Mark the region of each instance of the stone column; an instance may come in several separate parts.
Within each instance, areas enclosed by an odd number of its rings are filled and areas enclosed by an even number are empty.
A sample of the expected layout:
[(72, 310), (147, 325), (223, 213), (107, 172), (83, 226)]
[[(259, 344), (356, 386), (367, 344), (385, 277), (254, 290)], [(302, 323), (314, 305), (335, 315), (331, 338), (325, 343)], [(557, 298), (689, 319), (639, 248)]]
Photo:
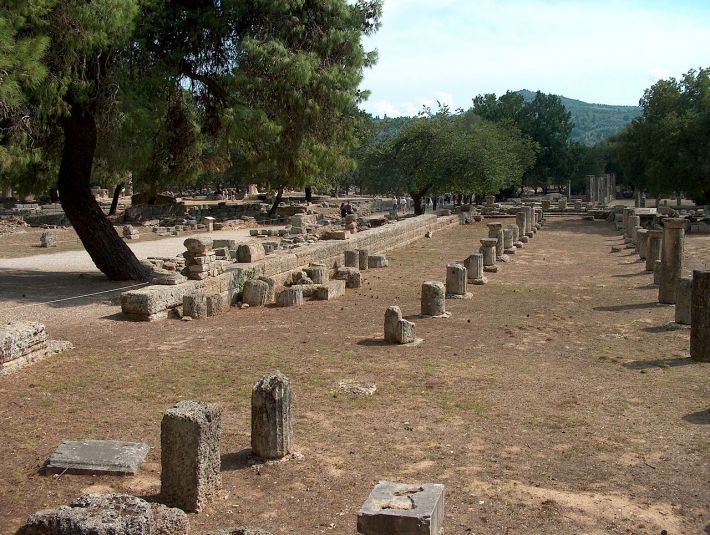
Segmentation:
[(359, 268), (361, 271), (368, 270), (369, 266), (368, 265), (369, 250), (365, 249), (359, 249), (358, 252), (359, 264)]
[(684, 239), (684, 231), (686, 220), (681, 218), (667, 219), (664, 222), (664, 233), (662, 245), (662, 264), (661, 277), (659, 291), (659, 302), (666, 304), (675, 304), (678, 283), (682, 275), (683, 265)]
[(466, 293), (467, 275), (467, 270), (462, 264), (447, 264), (446, 287), (446, 297), (453, 298), (462, 298), (471, 295)]
[(623, 233), (624, 237), (626, 237), (628, 232), (629, 218), (631, 214), (631, 213), (630, 209), (625, 207), (623, 210), (622, 214), (623, 218)]
[(567, 198), (565, 197), (560, 197), (558, 201), (558, 209), (561, 211), (565, 211), (567, 208)]
[(520, 230), (518, 225), (516, 224), (510, 224), (506, 227), (508, 228), (512, 231), (513, 239), (513, 243), (514, 247), (518, 248), (522, 248), (523, 246), (522, 242), (520, 240)]
[(657, 286), (660, 286), (661, 277), (663, 266), (662, 262), (661, 260), (657, 260), (654, 265), (653, 276), (654, 274), (653, 284)]
[(679, 281), (676, 295), (675, 316), (674, 323), (686, 325), (691, 325), (691, 313), (692, 291), (692, 278), (682, 277)]
[(663, 234), (663, 230), (657, 230), (653, 229), (648, 231), (647, 236), (646, 259), (646, 271), (651, 272), (655, 270), (655, 262), (661, 260), (661, 243)]
[(289, 288), (282, 290), (277, 299), (277, 306), (281, 307), (298, 306), (303, 306), (303, 293), (302, 289), (298, 288)]
[(527, 232), (526, 225), (526, 212), (524, 208), (516, 212), (516, 222), (520, 230), (520, 242), (524, 244), (528, 242), (529, 238), (526, 233)]
[(264, 305), (269, 301), (270, 293), (270, 287), (268, 283), (264, 281), (255, 279), (245, 281), (243, 288), (242, 302), (250, 306), (260, 306)]
[(415, 342), (416, 340), (415, 324), (402, 318), (401, 309), (397, 306), (389, 306), (385, 312), (384, 327), (384, 340), (389, 343), (404, 344)]
[(513, 236), (513, 230), (508, 228), (503, 229), (503, 234), (504, 254), (511, 255), (516, 254), (516, 249), (514, 245)]
[(640, 217), (633, 214), (629, 216), (628, 223), (628, 238), (625, 239), (625, 243), (627, 244), (626, 248), (630, 249), (635, 248), (636, 240), (636, 231), (640, 224)]
[(648, 230), (643, 228), (637, 229), (638, 252), (641, 259), (644, 260), (647, 258), (648, 238)]
[(280, 459), (292, 451), (293, 436), (292, 419), (292, 393), (289, 379), (278, 371), (266, 375), (253, 386), (251, 404), (251, 446), (253, 455), (263, 459)]
[(496, 264), (496, 258), (495, 247), (498, 239), (493, 238), (485, 238), (480, 240), (481, 242), (480, 252), (482, 253), (484, 270), (486, 272), (498, 272), (498, 267)]
[(494, 238), (497, 240), (496, 245), (496, 261), (503, 262), (507, 262), (508, 258), (504, 252), (504, 234), (502, 226), (502, 223), (488, 223), (489, 231), (489, 238)]
[(220, 452), (221, 410), (220, 406), (194, 401), (181, 401), (165, 412), (161, 425), (161, 501), (171, 507), (177, 507), (187, 512), (199, 512), (210, 498), (216, 495), (221, 487), (221, 463)]
[(309, 266), (304, 269), (308, 276), (313, 282), (315, 284), (324, 284), (328, 282), (328, 271), (325, 265), (313, 265)]
[(542, 209), (543, 208), (539, 208), (535, 207), (534, 210), (535, 217), (536, 221), (536, 227), (539, 231), (542, 228), (544, 219), (544, 213)]
[(421, 293), (421, 315), (438, 317), (446, 315), (445, 304), (445, 286), (442, 282), (436, 281), (427, 281), (422, 284)]
[(710, 271), (695, 270), (693, 273), (692, 286), (691, 317), (690, 350), (690, 354), (693, 359), (704, 362), (710, 362)]
[(483, 274), (484, 273), (483, 256), (481, 253), (476, 253), (469, 256), (464, 262), (464, 266), (467, 271), (467, 275), (468, 283), (478, 285), (485, 284), (487, 281)]
[(350, 267), (359, 268), (359, 255), (358, 251), (350, 250), (346, 250), (344, 253), (344, 263), (345, 267)]

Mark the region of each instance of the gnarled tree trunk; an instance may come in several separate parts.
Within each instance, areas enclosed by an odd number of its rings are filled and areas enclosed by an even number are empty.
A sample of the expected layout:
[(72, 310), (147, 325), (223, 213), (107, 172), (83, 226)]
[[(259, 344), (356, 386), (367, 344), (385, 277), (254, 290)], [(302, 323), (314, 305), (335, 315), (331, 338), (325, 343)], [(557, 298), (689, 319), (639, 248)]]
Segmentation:
[(91, 111), (83, 109), (80, 105), (74, 103), (70, 116), (62, 120), (61, 124), (64, 135), (64, 147), (59, 171), (58, 184), (61, 204), (67, 216), (97, 268), (103, 272), (110, 280), (147, 280), (148, 270), (141, 264), (128, 246), (120, 237), (101, 209), (90, 190), (90, 182), (97, 137), (95, 119)]
[(122, 193), (124, 186), (123, 182), (116, 185), (113, 195), (112, 202), (108, 215), (111, 216), (115, 215), (117, 211), (118, 203), (120, 197), (121, 191)]
[(279, 203), (280, 203), (283, 196), (284, 187), (283, 186), (279, 186), (277, 192), (274, 202), (271, 209), (270, 208), (269, 215), (273, 217), (276, 213)]

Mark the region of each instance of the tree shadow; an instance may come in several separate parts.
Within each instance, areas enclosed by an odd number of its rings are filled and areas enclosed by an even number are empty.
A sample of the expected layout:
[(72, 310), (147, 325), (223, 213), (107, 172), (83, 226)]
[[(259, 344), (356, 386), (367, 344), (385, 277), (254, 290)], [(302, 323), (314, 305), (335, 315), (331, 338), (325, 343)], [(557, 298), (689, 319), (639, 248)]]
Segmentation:
[(632, 273), (624, 274), (618, 274), (612, 275), (612, 277), (619, 278), (627, 278), (645, 275), (646, 275), (650, 274), (644, 270), (644, 271)]
[(383, 339), (377, 338), (366, 338), (368, 339), (363, 339), (355, 343), (358, 345), (372, 347), (377, 347), (394, 345), (387, 342)]
[(623, 367), (634, 370), (639, 370), (657, 368), (664, 368), (686, 366), (695, 364), (698, 362), (689, 357), (678, 357), (674, 358), (661, 359), (647, 360), (638, 360), (622, 364)]
[(653, 333), (653, 334), (664, 333), (674, 331), (686, 330), (690, 329), (690, 325), (679, 324), (674, 322), (670, 322), (665, 324), (656, 326), (642, 328), (641, 330), (644, 332)]
[[(682, 417), (687, 422), (694, 424), (703, 425), (710, 425), (710, 409), (703, 410), (688, 414)], [(707, 533), (707, 527), (706, 530)]]
[(261, 463), (261, 460), (253, 456), (251, 448), (246, 448), (239, 451), (221, 455), (221, 472), (230, 471), (243, 470), (248, 468), (253, 465)]
[(653, 302), (647, 303), (639, 303), (618, 305), (614, 305), (593, 307), (593, 311), (612, 312), (619, 312), (629, 310), (638, 310), (657, 307), (659, 303)]
[(652, 283), (644, 285), (638, 286), (637, 285), (636, 289), (658, 289), (659, 287), (659, 285)]
[(0, 296), (3, 301), (10, 300), (18, 303), (6, 303), (3, 310), (8, 312), (14, 308), (32, 304), (45, 304), (53, 308), (68, 308), (80, 306), (84, 306), (88, 303), (116, 299), (122, 291), (126, 291), (133, 288), (139, 288), (146, 285), (133, 281), (110, 281), (102, 274), (98, 272), (54, 272), (0, 268)]

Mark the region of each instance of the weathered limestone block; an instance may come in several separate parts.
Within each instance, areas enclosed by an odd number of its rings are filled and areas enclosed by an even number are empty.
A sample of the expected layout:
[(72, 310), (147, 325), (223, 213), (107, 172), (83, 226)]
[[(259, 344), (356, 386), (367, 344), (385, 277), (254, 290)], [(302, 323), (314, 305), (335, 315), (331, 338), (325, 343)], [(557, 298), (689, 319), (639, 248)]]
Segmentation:
[(368, 255), (368, 268), (384, 268), (388, 266), (388, 261), (385, 255), (380, 254), (376, 255)]
[(533, 208), (532, 206), (524, 206), (525, 218), (525, 222), (526, 236), (529, 238), (533, 238), (536, 231), (536, 229), (534, 225)]
[(446, 289), (446, 297), (458, 299), (471, 297), (471, 294), (466, 292), (467, 276), (467, 270), (463, 265), (459, 264), (447, 264)]
[(266, 254), (262, 243), (258, 242), (252, 242), (254, 243), (240, 244), (237, 249), (237, 261), (241, 263), (252, 263), (264, 259)]
[(210, 498), (214, 497), (221, 488), (221, 474), (220, 441), (222, 409), (217, 405), (194, 401), (181, 401), (165, 412), (161, 425), (161, 498), (164, 503), (181, 509), (187, 512), (199, 512)]
[(290, 286), (290, 288), (296, 291), (300, 291), (304, 299), (314, 297), (319, 289), (323, 285), (317, 285), (312, 283), (310, 284), (298, 284)]
[(0, 326), (0, 365), (22, 357), (33, 352), (46, 350), (48, 337), (45, 326), (43, 324), (35, 322), (21, 322), (12, 324)]
[(292, 451), (293, 436), (292, 417), (292, 393), (289, 379), (278, 371), (266, 375), (252, 387), (251, 418), (251, 441), (252, 453), (257, 457), (265, 459), (280, 459)]
[(342, 280), (331, 280), (323, 284), (318, 285), (314, 295), (314, 300), (332, 300), (345, 294), (346, 282)]
[(512, 234), (513, 246), (517, 248), (522, 248), (523, 244), (520, 240), (520, 227), (516, 224), (510, 224), (506, 227), (511, 230)]
[(345, 258), (344, 263), (345, 267), (359, 268), (359, 252), (354, 250), (347, 250), (343, 253)]
[(347, 230), (331, 230), (326, 232), (324, 236), (324, 240), (346, 240), (350, 239), (351, 233)]
[(560, 197), (558, 201), (558, 209), (561, 211), (565, 211), (567, 208), (567, 198), (565, 197)]
[(639, 256), (643, 261), (647, 258), (648, 240), (648, 230), (644, 228), (639, 228), (637, 231), (638, 248), (637, 248)]
[(662, 262), (661, 260), (657, 260), (654, 265), (654, 269), (653, 274), (654, 275), (653, 282), (654, 285), (660, 285), (661, 277), (663, 266)]
[(213, 242), (212, 238), (202, 237), (200, 238), (189, 238), (184, 241), (184, 245), (189, 253), (201, 256), (205, 255), (212, 250), (213, 246)]
[(683, 267), (684, 241), (686, 219), (681, 218), (667, 219), (664, 222), (664, 234), (662, 244), (662, 266), (658, 300), (660, 303), (673, 304), (676, 302), (676, 295), (678, 283), (682, 275)]
[(516, 212), (516, 223), (520, 230), (520, 242), (524, 244), (528, 242), (529, 238), (526, 234), (527, 231), (526, 226), (526, 213), (525, 208)]
[(207, 294), (201, 291), (199, 291), (194, 293), (185, 295), (183, 298), (183, 316), (188, 316), (194, 319), (202, 319), (208, 316)]
[(692, 279), (690, 278), (682, 277), (679, 281), (676, 295), (675, 316), (674, 320), (676, 324), (691, 325), (691, 313), (692, 291)]
[(488, 235), (489, 238), (496, 238), (496, 260), (500, 262), (504, 254), (504, 236), (502, 227), (502, 223), (488, 223), (487, 225), (489, 230)]
[(389, 343), (403, 344), (412, 343), (416, 340), (415, 323), (403, 319), (401, 311), (398, 306), (391, 306), (386, 309), (384, 323), (385, 341)]
[(357, 524), (357, 531), (364, 535), (440, 535), (443, 531), (444, 509), (444, 486), (439, 484), (432, 484), (414, 485), (381, 481), (375, 487), (358, 513)]
[(467, 282), (471, 284), (480, 285), (485, 284), (487, 281), (483, 274), (484, 273), (483, 254), (479, 253), (474, 253), (467, 258), (464, 262), (464, 266), (467, 272)]
[(328, 280), (328, 271), (325, 265), (319, 264), (321, 265), (312, 265), (308, 267), (304, 270), (310, 279), (312, 280), (314, 284), (325, 284)]
[(503, 234), (504, 254), (510, 254), (508, 255), (516, 254), (516, 249), (514, 245), (513, 238), (513, 230), (508, 228), (503, 229)]
[(690, 354), (691, 358), (704, 362), (710, 362), (710, 271), (704, 270), (693, 270), (692, 289), (691, 313)]
[(300, 306), (303, 304), (303, 293), (302, 289), (292, 287), (282, 290), (277, 299), (277, 304), (279, 307)]
[(663, 230), (649, 230), (647, 234), (646, 259), (645, 267), (646, 271), (650, 272), (654, 271), (656, 261), (661, 261), (661, 243), (663, 234)]
[(445, 304), (445, 297), (446, 289), (444, 283), (437, 281), (427, 281), (422, 284), (421, 293), (421, 315), (438, 317), (446, 315)]
[(225, 291), (207, 295), (206, 303), (207, 307), (207, 316), (210, 317), (218, 315), (228, 311), (230, 304), (230, 292)]
[(195, 290), (194, 283), (169, 286), (150, 286), (134, 290), (130, 290), (121, 294), (121, 303), (122, 313), (130, 319), (141, 321), (150, 321), (167, 318), (167, 310), (183, 305), (183, 299), (186, 294)]
[(44, 248), (53, 247), (57, 247), (57, 236), (54, 232), (46, 231), (41, 234), (40, 239), (40, 246)]
[(369, 266), (369, 249), (358, 249), (359, 261), (359, 268), (361, 271), (368, 270)]
[(133, 496), (118, 494), (88, 494), (75, 499), (70, 505), (52, 509), (42, 510), (31, 514), (25, 524), (17, 531), (17, 535), (188, 535), (188, 516), (181, 510), (154, 503), (149, 503), (142, 499)]
[(496, 264), (496, 258), (495, 247), (497, 242), (497, 238), (484, 238), (480, 240), (481, 244), (480, 251), (483, 257), (484, 272), (498, 272), (498, 267)]
[(267, 303), (271, 303), (275, 300), (275, 296), (276, 282), (274, 278), (270, 277), (263, 276), (259, 276), (258, 279), (259, 280), (267, 283), (268, 287)]
[(346, 283), (346, 287), (351, 289), (355, 288), (359, 288), (361, 285), (361, 273), (358, 268), (352, 267), (341, 267), (336, 270), (335, 279), (338, 280), (344, 280)]
[(242, 302), (250, 306), (262, 306), (268, 303), (270, 290), (269, 285), (266, 281), (252, 279), (244, 282)]

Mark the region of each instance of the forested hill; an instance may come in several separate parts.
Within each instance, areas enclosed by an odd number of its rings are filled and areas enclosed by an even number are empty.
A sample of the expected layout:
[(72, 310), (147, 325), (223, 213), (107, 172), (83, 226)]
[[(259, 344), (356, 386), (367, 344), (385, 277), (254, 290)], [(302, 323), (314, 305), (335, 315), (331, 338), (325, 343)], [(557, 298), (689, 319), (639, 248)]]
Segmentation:
[[(572, 140), (589, 145), (596, 143), (621, 130), (636, 117), (641, 116), (641, 109), (637, 106), (620, 106), (589, 103), (560, 96), (562, 102), (571, 114), (575, 125), (571, 135)], [(527, 90), (520, 90), (519, 92), (527, 102), (534, 98), (535, 93)]]

